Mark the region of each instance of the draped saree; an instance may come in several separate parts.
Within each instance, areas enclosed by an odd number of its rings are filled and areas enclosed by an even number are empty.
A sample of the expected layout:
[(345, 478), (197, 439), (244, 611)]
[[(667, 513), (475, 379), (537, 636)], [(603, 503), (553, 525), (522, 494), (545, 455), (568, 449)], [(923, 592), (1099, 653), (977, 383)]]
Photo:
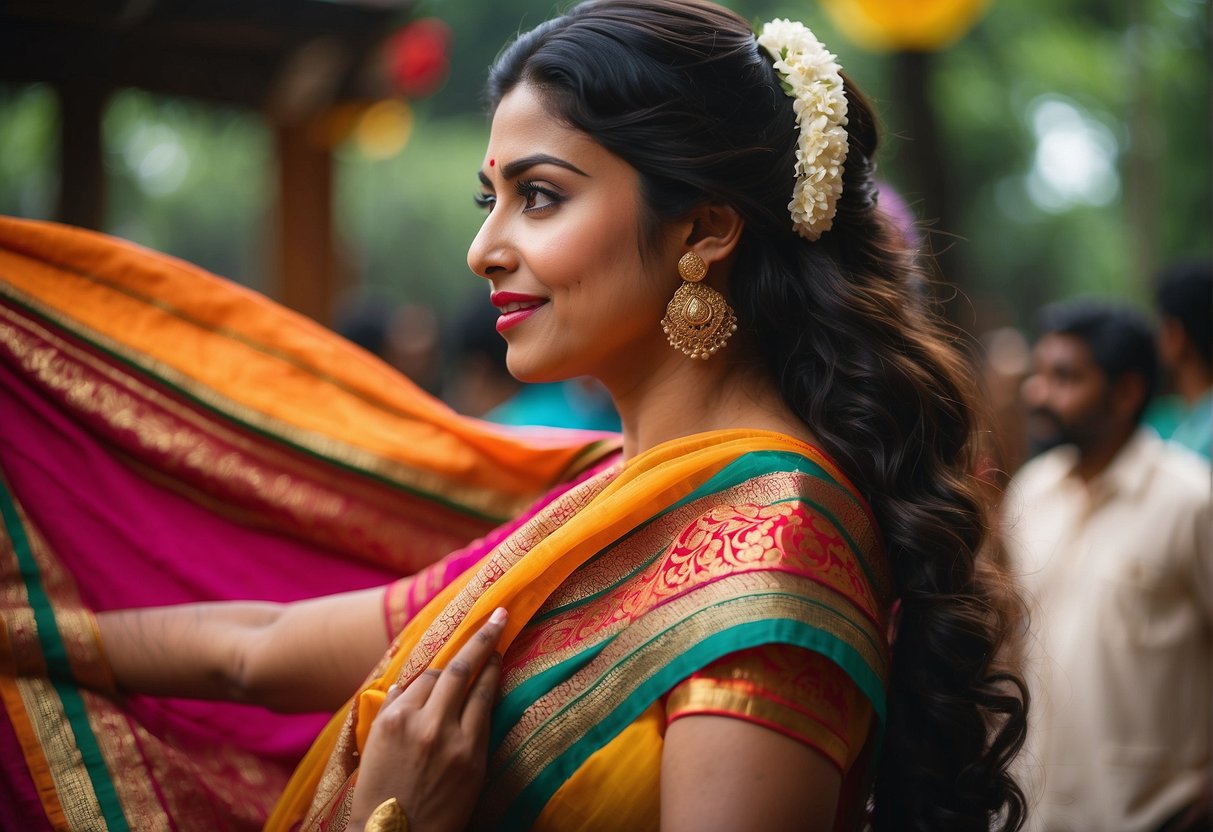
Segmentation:
[[(0, 690), (8, 720), (0, 723), (3, 762), (0, 823), (28, 828), (243, 829), (266, 823), (268, 829), (341, 829), (347, 816), (359, 752), (388, 685), (445, 663), (497, 606), (509, 608), (501, 697), (493, 714), (489, 776), (474, 816), (479, 829), (643, 828), (655, 823), (660, 750), (671, 690), (715, 661), (761, 645), (790, 645), (827, 658), (858, 689), (874, 714), (865, 749), (849, 751), (846, 789), (862, 796), (867, 757), (878, 741), (888, 663), (887, 619), (892, 593), (875, 524), (861, 497), (823, 453), (790, 437), (759, 431), (722, 431), (671, 441), (622, 463), (615, 438), (580, 433), (508, 431), (458, 417), (379, 364), (314, 325), (191, 267), (107, 238), (46, 224), (0, 220), (0, 487)], [(436, 596), (410, 618), (360, 692), (323, 726), (315, 716), (275, 717), (237, 706), (114, 695), (90, 616), (94, 610), (217, 598), (290, 599), (383, 583), (418, 570), (433, 576)], [(462, 545), (457, 567), (435, 572), (430, 563)]]
[[(477, 809), (476, 826), (490, 830), (649, 828), (654, 824), (662, 726), (652, 707), (683, 679), (715, 660), (750, 647), (775, 643), (799, 646), (825, 656), (844, 670), (882, 718), (887, 661), (886, 622), (891, 588), (882, 563), (878, 533), (866, 506), (833, 465), (817, 450), (788, 436), (760, 431), (728, 430), (667, 442), (580, 484), (539, 512), (439, 595), (406, 626), (363, 691), (331, 721), (296, 772), (266, 828), (343, 829), (362, 745), (389, 684), (410, 681), (432, 663), (441, 667), (498, 605), (509, 609), (501, 698), (494, 712), (489, 779)], [(573, 823), (549, 807), (558, 795), (562, 806), (577, 805)]]
[(264, 298), (182, 262), (103, 235), (48, 223), (0, 218), (0, 702), (0, 829), (259, 829), (290, 773), (329, 715), (274, 715), (245, 705), (102, 695), (112, 685), (95, 637), (92, 611), (235, 598), (283, 601), (385, 584), (486, 533), (618, 446), (613, 435), (506, 429), (458, 416), (377, 359)]

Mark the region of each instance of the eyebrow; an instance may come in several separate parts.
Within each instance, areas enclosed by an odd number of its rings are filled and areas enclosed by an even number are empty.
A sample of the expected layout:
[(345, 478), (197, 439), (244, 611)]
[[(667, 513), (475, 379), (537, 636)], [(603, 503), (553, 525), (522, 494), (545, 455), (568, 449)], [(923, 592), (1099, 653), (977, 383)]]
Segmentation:
[[(534, 154), (513, 161), (507, 164), (502, 165), (501, 170), (504, 179), (513, 179), (533, 167), (545, 164), (552, 165), (563, 168), (581, 176), (589, 178), (589, 175), (571, 163), (559, 158), (546, 154)], [(484, 171), (479, 171), (478, 176), (481, 182), (487, 186), (491, 184)]]

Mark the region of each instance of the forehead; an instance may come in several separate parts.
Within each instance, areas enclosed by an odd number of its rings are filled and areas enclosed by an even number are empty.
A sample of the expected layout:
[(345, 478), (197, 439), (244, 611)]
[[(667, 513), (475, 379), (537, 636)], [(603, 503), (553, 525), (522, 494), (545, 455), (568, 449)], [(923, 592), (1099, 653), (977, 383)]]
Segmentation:
[(621, 162), (583, 132), (567, 125), (554, 115), (551, 108), (530, 85), (523, 83), (518, 85), (503, 97), (494, 113), (485, 160), (485, 167), (491, 158), (497, 166), (520, 157), (538, 153), (545, 153), (570, 161), (578, 159), (587, 164), (602, 163), (612, 160)]
[(1063, 367), (1074, 370), (1098, 370), (1089, 346), (1084, 340), (1075, 335), (1060, 333), (1051, 333), (1041, 337), (1034, 348), (1033, 354), (1035, 363), (1039, 368), (1056, 367)]

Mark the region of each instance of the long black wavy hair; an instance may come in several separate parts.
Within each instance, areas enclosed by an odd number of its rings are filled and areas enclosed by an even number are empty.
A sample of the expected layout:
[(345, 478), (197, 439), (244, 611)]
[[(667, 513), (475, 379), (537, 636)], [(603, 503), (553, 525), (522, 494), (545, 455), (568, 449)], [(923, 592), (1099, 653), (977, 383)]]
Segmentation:
[(1008, 625), (1000, 589), (977, 557), (987, 538), (986, 505), (975, 475), (977, 451), (971, 377), (948, 332), (919, 295), (923, 276), (892, 222), (878, 209), (873, 163), (878, 134), (872, 110), (848, 78), (848, 147), (842, 192), (833, 228), (812, 244), (794, 233), (788, 211), (798, 134), (791, 101), (747, 22), (721, 6), (689, 0), (591, 0), (521, 36), (505, 49), (491, 70), (488, 89), (490, 107), (523, 81), (537, 91), (557, 116), (633, 166), (639, 172), (649, 237), (705, 200), (730, 204), (746, 221), (728, 288), (741, 328), (758, 347), (785, 400), (869, 499), (884, 535), (900, 601), (890, 683), (887, 731), (871, 805), (876, 830), (1016, 830), (1024, 820), (1024, 797), (1006, 768), (1024, 740), (1027, 696), (1018, 676), (998, 669), (996, 658)]

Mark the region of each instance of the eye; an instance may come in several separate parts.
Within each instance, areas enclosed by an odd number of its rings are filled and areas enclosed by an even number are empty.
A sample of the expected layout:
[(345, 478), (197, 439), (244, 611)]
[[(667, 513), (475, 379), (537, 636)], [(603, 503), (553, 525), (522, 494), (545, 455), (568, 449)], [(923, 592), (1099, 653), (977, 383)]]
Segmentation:
[(496, 196), (491, 193), (478, 192), (473, 195), (473, 200), (478, 207), (486, 211), (491, 212), (496, 202)]
[(523, 212), (541, 212), (555, 207), (560, 203), (564, 201), (564, 197), (552, 190), (530, 181), (519, 181), (514, 188), (524, 204)]

